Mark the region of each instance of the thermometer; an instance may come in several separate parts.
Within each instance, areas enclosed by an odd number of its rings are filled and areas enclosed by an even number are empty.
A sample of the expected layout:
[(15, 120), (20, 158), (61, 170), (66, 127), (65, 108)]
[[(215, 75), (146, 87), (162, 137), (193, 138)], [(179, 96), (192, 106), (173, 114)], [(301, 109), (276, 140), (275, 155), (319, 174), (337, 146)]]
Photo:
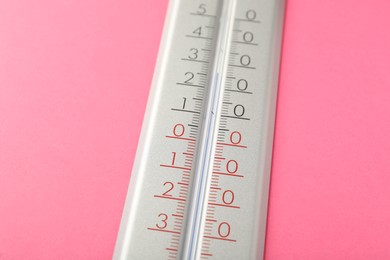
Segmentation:
[(284, 0), (170, 0), (163, 35), (145, 117), (113, 258), (117, 260), (140, 259), (263, 259), (276, 101), (284, 11)]

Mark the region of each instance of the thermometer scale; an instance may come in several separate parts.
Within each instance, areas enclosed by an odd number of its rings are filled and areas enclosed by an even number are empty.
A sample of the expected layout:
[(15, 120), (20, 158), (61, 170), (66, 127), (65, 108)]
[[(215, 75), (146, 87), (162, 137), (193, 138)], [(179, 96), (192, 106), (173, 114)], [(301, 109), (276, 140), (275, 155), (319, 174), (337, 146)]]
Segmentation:
[(284, 0), (170, 0), (164, 30), (146, 113), (113, 259), (123, 260), (137, 259), (263, 259), (264, 246), (276, 100), (284, 9)]

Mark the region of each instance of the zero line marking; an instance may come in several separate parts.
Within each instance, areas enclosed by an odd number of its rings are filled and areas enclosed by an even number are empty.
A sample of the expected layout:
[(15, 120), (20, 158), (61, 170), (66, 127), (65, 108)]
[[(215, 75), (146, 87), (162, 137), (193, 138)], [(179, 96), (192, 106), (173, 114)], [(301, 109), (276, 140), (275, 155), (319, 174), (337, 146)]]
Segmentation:
[(236, 242), (236, 240), (224, 238), (209, 236), (204, 236), (204, 238), (214, 239), (228, 241), (232, 242)]
[(235, 92), (249, 94), (253, 94), (253, 92), (241, 91), (239, 90), (225, 89), (226, 91)]
[(219, 206), (224, 207), (235, 208), (239, 209), (240, 207), (239, 206), (235, 206), (223, 204), (209, 202), (208, 204), (214, 206)]
[(172, 136), (166, 136), (167, 138), (176, 139), (184, 140), (191, 141), (195, 141), (195, 139), (189, 138), (180, 137)]
[(213, 171), (214, 174), (223, 175), (234, 177), (239, 177), (243, 178), (245, 176), (242, 175), (232, 174), (220, 172)]
[(251, 120), (248, 118), (238, 117), (226, 115), (221, 115), (221, 117), (231, 118), (236, 119), (247, 120)]
[(244, 44), (258, 46), (258, 45), (259, 44), (250, 42), (236, 41), (231, 41), (238, 44)]
[(251, 20), (239, 18), (237, 18), (234, 20), (241, 22), (250, 22), (257, 23), (261, 23), (261, 21), (255, 20)]
[(226, 143), (217, 142), (218, 145), (230, 146), (234, 147), (243, 148), (247, 148), (247, 146), (241, 145), (232, 144)]
[(250, 69), (257, 69), (255, 67), (245, 66), (232, 64), (228, 64), (228, 66), (235, 67), (243, 68)]

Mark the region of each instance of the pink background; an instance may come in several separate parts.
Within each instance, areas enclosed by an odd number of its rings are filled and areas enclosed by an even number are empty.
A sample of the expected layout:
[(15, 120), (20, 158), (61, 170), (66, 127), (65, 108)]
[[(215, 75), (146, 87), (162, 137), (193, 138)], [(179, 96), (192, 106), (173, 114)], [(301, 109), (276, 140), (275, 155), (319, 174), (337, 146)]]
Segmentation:
[[(144, 112), (162, 29), (167, 0), (82, 0), (55, 1), (51, 0), (0, 0), (0, 259), (111, 259)], [(266, 260), (309, 259), (390, 259), (390, 0), (359, 1), (355, 0), (289, 0), (287, 9), (277, 121), (266, 250)]]

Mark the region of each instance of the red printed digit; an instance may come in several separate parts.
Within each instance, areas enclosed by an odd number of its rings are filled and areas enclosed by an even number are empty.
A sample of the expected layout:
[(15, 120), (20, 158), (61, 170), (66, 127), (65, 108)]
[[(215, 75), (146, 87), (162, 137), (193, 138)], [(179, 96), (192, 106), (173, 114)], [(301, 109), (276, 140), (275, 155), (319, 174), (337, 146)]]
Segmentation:
[(234, 201), (234, 192), (230, 190), (227, 190), (223, 192), (222, 196), (222, 200), (224, 204), (229, 205), (233, 203)]
[(237, 131), (235, 131), (231, 133), (230, 136), (230, 141), (231, 143), (236, 145), (240, 143), (242, 138), (241, 133)]
[(218, 227), (218, 235), (223, 238), (227, 238), (230, 234), (230, 225), (226, 222), (221, 222)]
[(172, 159), (172, 163), (170, 164), (175, 165), (176, 156), (176, 152), (172, 152), (173, 156)]
[(238, 165), (237, 161), (233, 160), (229, 160), (226, 165), (226, 168), (227, 172), (232, 174), (236, 173), (238, 169)]
[(164, 187), (167, 186), (169, 187), (167, 191), (166, 191), (161, 195), (166, 196), (172, 196), (172, 195), (168, 193), (174, 189), (174, 184), (171, 182), (165, 182), (163, 185)]
[(183, 124), (176, 124), (174, 127), (173, 132), (174, 136), (179, 137), (183, 136), (185, 131), (185, 128)]
[(158, 223), (157, 222), (156, 227), (160, 229), (165, 229), (167, 226), (168, 215), (167, 215), (163, 213), (159, 214), (158, 216), (160, 219), (160, 223)]

